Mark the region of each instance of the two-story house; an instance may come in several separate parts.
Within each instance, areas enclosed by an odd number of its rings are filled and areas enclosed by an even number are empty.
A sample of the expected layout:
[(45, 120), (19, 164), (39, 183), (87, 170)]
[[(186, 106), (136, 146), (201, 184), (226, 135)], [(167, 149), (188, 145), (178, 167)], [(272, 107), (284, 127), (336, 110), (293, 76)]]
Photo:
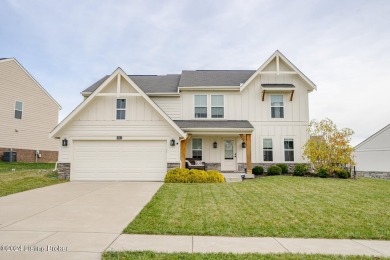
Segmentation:
[(49, 138), (49, 134), (58, 123), (58, 114), (61, 107), (54, 99), (23, 67), (15, 58), (2, 58), (0, 61), (0, 88), (1, 92), (0, 97), (0, 159), (10, 161), (15, 159), (19, 162), (56, 162), (58, 158), (59, 141), (54, 139)]
[(184, 71), (180, 74), (158, 75), (128, 75), (120, 68), (83, 91), (85, 99), (76, 109), (53, 130), (50, 136), (60, 139), (62, 144), (59, 156), (59, 171), (61, 175), (72, 180), (119, 180), (162, 181), (168, 168), (185, 167), (186, 158), (194, 158), (205, 163), (207, 169), (216, 169), (222, 171), (238, 171), (250, 173), (254, 165), (268, 165), (278, 163), (292, 164), (305, 162), (302, 156), (302, 147), (308, 138), (306, 131), (309, 121), (308, 94), (317, 87), (285, 57), (277, 50), (258, 70), (210, 70)]

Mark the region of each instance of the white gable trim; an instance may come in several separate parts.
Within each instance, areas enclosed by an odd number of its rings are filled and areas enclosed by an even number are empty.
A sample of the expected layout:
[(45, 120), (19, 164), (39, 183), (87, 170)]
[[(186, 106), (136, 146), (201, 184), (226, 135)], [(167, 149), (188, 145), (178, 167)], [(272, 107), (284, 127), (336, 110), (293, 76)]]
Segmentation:
[(117, 77), (122, 76), (139, 94), (141, 96), (169, 123), (184, 139), (187, 135), (173, 122), (174, 121), (170, 118), (140, 89), (121, 68), (117, 68), (96, 90), (77, 107), (59, 124), (53, 129), (49, 136), (52, 138), (60, 131), (71, 122), (73, 118), (77, 115), (93, 100), (95, 96), (98, 96), (101, 91), (112, 81)]
[(0, 60), (0, 63), (11, 61), (13, 61), (29, 76), (34, 82), (49, 98), (58, 106), (59, 110), (63, 109), (62, 108), (58, 102), (40, 85), (26, 69), (14, 58), (5, 58), (7, 59)]
[[(262, 72), (267, 65), (275, 58), (277, 59), (281, 59), (289, 65), (294, 71), (296, 73), (311, 87), (311, 90), (315, 90), (317, 89), (315, 84), (308, 78), (293, 64), (279, 51), (278, 50), (268, 58), (250, 78), (241, 86), (240, 90), (241, 92), (260, 74), (262, 74)], [(287, 72), (285, 73), (291, 74), (291, 72)]]
[(354, 150), (356, 151), (361, 147), (372, 140), (373, 139), (384, 132), (390, 129), (390, 124), (388, 125), (383, 128), (366, 139), (356, 146), (355, 146)]

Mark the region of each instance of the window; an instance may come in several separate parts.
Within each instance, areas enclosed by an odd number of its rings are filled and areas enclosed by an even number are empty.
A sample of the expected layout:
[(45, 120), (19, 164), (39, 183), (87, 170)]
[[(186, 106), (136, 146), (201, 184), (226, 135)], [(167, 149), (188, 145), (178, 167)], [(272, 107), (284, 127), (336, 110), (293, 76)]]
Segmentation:
[(207, 118), (207, 95), (195, 95), (195, 118)]
[(15, 113), (14, 117), (17, 119), (22, 119), (23, 107), (23, 102), (17, 101), (15, 103)]
[(202, 139), (199, 139), (196, 138), (192, 139), (192, 158), (202, 160)]
[(285, 161), (294, 161), (294, 144), (293, 139), (284, 139), (284, 147)]
[(119, 120), (125, 120), (126, 116), (126, 99), (117, 99), (116, 108), (116, 119)]
[(263, 160), (266, 161), (273, 161), (273, 150), (272, 139), (263, 139)]
[(224, 96), (222, 95), (211, 95), (211, 117), (214, 118), (224, 118)]
[(284, 118), (284, 108), (283, 99), (283, 95), (271, 95), (271, 117), (274, 118)]

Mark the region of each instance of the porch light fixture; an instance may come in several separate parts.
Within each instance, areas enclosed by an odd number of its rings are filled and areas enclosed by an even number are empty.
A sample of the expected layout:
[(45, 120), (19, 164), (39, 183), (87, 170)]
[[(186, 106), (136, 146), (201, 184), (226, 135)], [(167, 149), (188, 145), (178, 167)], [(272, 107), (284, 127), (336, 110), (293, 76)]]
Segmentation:
[(246, 143), (244, 142), (242, 142), (242, 148), (246, 148)]
[(67, 146), (68, 144), (68, 140), (66, 138), (62, 140), (62, 146)]
[(171, 139), (170, 142), (170, 146), (175, 146), (175, 139)]
[(217, 148), (217, 142), (214, 142), (213, 144), (213, 148)]

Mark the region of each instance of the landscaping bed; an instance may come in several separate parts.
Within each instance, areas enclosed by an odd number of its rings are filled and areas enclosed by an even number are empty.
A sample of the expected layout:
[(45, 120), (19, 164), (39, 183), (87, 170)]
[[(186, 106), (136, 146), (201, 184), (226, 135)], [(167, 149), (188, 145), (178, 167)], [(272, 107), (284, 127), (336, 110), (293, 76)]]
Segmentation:
[(66, 182), (63, 180), (59, 180), (57, 174), (51, 170), (54, 169), (54, 164), (50, 163), (6, 163), (0, 162), (0, 197), (15, 193), (33, 189), (51, 185), (59, 183)]
[(261, 178), (240, 183), (192, 184), (164, 184), (149, 203), (124, 231), (125, 233), (195, 235), (268, 237), (338, 238), (390, 240), (390, 182), (384, 180), (362, 179), (330, 179), (283, 176), (274, 176)]

